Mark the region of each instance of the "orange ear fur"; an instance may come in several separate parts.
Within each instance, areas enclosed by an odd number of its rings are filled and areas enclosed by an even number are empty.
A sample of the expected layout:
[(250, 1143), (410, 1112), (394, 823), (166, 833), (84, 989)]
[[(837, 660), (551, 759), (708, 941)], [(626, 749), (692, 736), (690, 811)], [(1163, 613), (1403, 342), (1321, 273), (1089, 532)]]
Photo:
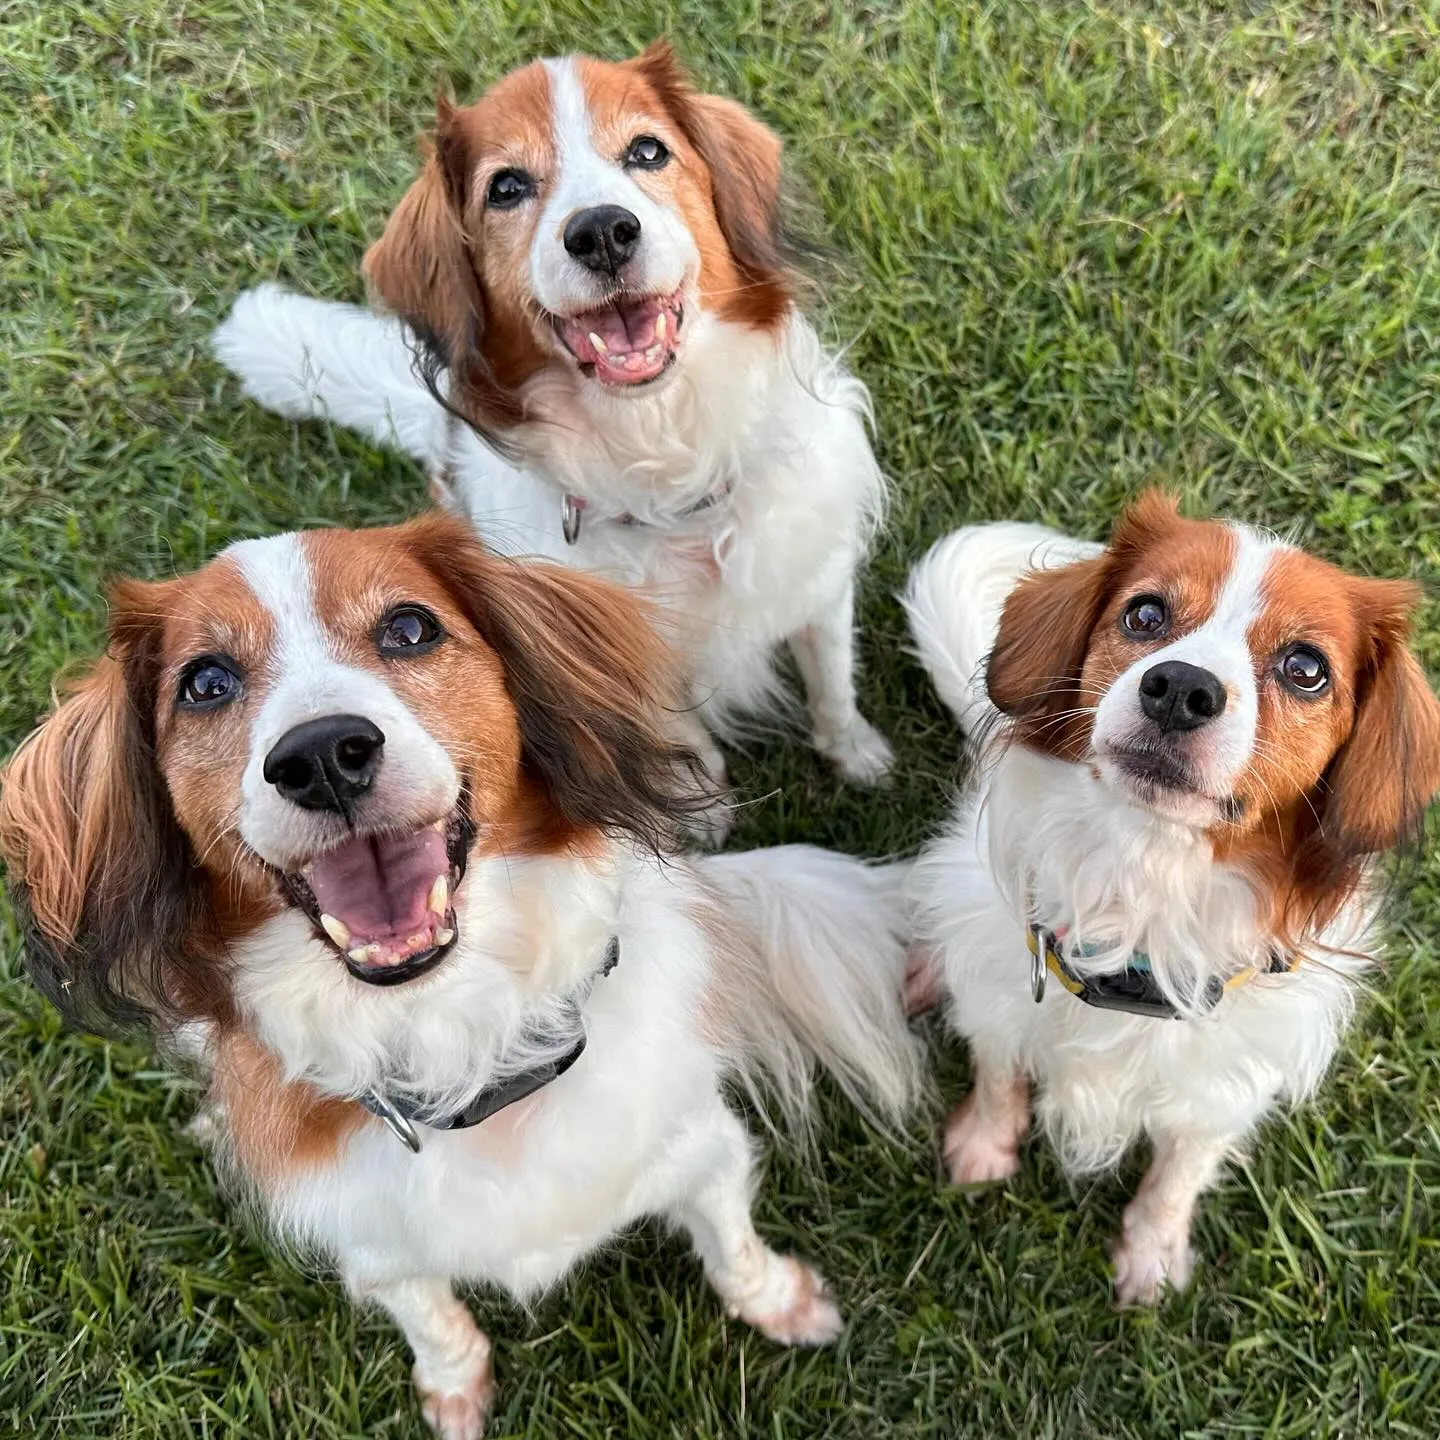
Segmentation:
[(60, 706), (21, 746), (5, 769), (0, 797), (0, 840), (26, 939), (26, 961), (37, 983), (70, 1019), (96, 1027), (106, 1020), (146, 1020), (184, 1010), (185, 976), (201, 959), (210, 929), (208, 900), (189, 845), (175, 820), (155, 760), (153, 730), (153, 613), (148, 596), (155, 586), (119, 586), (110, 654), (103, 657)]
[(547, 563), (513, 561), (487, 553), (467, 527), (445, 516), (413, 521), (416, 552), (438, 576), (500, 659), (519, 724), (523, 764), (564, 820), (576, 828), (629, 833), (654, 850), (664, 849), (673, 827), (708, 803), (697, 757), (673, 739), (680, 690), (673, 656), (639, 597), (597, 576)]

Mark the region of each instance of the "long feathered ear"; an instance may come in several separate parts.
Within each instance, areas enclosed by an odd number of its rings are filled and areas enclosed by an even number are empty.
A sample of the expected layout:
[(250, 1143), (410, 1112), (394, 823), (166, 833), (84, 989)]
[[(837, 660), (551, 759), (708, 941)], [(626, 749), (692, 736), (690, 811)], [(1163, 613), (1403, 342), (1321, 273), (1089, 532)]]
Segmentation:
[(112, 1022), (164, 1022), (189, 1012), (187, 977), (200, 962), (213, 930), (208, 897), (188, 842), (175, 819), (156, 763), (153, 724), (158, 659), (154, 649), (153, 606), (142, 595), (160, 587), (124, 586), (117, 589), (111, 648), (61, 705), (19, 748), (4, 771), (0, 795), (0, 843), (25, 938), (26, 962), (37, 984), (72, 1022), (100, 1030)]
[(782, 209), (782, 141), (737, 101), (698, 93), (666, 40), (657, 40), (633, 62), (659, 95), (667, 111), (710, 171), (715, 216), (743, 285), (736, 294), (721, 299), (721, 314), (761, 326), (778, 323), (793, 303), (794, 255), (785, 233)]
[[(484, 357), (485, 308), (478, 270), (477, 237), (467, 234), (465, 218), (469, 207), (470, 156), (457, 111), (443, 98), (438, 102), (437, 123), (431, 151), (421, 172), (391, 216), (380, 238), (367, 251), (361, 267), (374, 300), (405, 321), (419, 341), (418, 368), (422, 379), (441, 402), (457, 407), (464, 419), (485, 431), (513, 423), (521, 417), (515, 396), (497, 381)], [(441, 377), (448, 371), (455, 389), (452, 395), (442, 394)]]
[(444, 516), (414, 521), (415, 552), (440, 579), (500, 659), (519, 724), (522, 763), (564, 821), (575, 828), (628, 833), (653, 850), (665, 850), (674, 831), (711, 801), (697, 756), (674, 739), (680, 691), (674, 658), (638, 597), (616, 585), (586, 573), (547, 563), (514, 561), (489, 554), (465, 526)]
[(1081, 676), (1091, 635), (1109, 591), (1111, 560), (1107, 553), (1091, 559), (1028, 574), (1010, 594), (1004, 606), (997, 640), (987, 662), (986, 685), (990, 700), (1002, 713), (1015, 719), (1016, 738), (1033, 748), (1067, 759), (1079, 759), (1086, 749), (1094, 700), (1081, 694)]
[(1417, 832), (1425, 809), (1440, 788), (1440, 706), (1419, 663), (1407, 647), (1410, 617), (1421, 597), (1420, 587), (1408, 582), (1352, 578), (1357, 607), (1370, 635), (1370, 653), (1357, 685), (1356, 714), (1353, 731), (1327, 771), (1321, 832), (1328, 844), (1351, 856), (1381, 852), (1394, 847)]

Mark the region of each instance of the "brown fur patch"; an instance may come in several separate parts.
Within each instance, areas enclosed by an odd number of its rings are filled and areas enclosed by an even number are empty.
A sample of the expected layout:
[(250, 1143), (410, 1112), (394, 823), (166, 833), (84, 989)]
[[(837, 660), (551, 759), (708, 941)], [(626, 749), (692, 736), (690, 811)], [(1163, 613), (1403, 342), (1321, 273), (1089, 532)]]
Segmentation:
[(210, 1095), (222, 1108), (234, 1159), (250, 1180), (265, 1187), (297, 1170), (316, 1169), (334, 1162), (341, 1145), (369, 1118), (359, 1103), (322, 1095), (307, 1083), (284, 1080), (279, 1061), (252, 1037), (241, 1030), (229, 1030), (218, 1039)]

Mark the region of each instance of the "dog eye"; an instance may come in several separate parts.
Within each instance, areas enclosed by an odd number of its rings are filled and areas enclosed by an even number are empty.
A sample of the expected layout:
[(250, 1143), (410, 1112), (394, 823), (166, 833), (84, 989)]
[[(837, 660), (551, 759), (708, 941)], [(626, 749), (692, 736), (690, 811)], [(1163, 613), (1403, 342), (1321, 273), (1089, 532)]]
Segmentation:
[(241, 682), (234, 663), (222, 657), (206, 656), (191, 662), (181, 674), (178, 693), (178, 703), (186, 708), (209, 709), (217, 708), (238, 696), (241, 689)]
[(1296, 692), (1308, 696), (1314, 696), (1323, 692), (1329, 684), (1330, 676), (1327, 662), (1320, 652), (1307, 645), (1293, 645), (1281, 657), (1277, 667), (1280, 677), (1287, 687)]
[(376, 635), (377, 647), (382, 655), (405, 653), (413, 655), (425, 653), (434, 648), (444, 637), (444, 631), (436, 617), (423, 607), (406, 605), (395, 608), (384, 617), (377, 628)]
[(514, 208), (535, 193), (535, 181), (528, 173), (515, 169), (507, 169), (499, 172), (492, 178), (487, 189), (486, 202), (489, 208), (506, 209)]
[(632, 141), (626, 153), (624, 161), (625, 165), (646, 169), (657, 169), (663, 167), (670, 157), (670, 152), (662, 142), (653, 136), (642, 135)]
[(1127, 634), (1140, 638), (1154, 638), (1162, 635), (1168, 630), (1170, 617), (1166, 604), (1159, 596), (1144, 595), (1135, 598), (1127, 606), (1122, 615), (1122, 626)]

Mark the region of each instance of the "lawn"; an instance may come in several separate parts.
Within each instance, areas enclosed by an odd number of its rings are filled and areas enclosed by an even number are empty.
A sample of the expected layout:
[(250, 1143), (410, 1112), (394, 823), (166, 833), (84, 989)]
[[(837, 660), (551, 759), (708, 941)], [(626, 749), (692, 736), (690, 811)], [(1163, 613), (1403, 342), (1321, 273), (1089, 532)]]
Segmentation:
[[(1431, 577), (1440, 554), (1440, 131), (1440, 6), (1432, 4), (897, 4), (451, 0), (9, 0), (0, 12), (0, 748), (6, 754), (45, 708), (52, 676), (101, 644), (104, 576), (191, 568), (232, 539), (300, 526), (392, 521), (423, 502), (417, 469), (344, 433), (293, 426), (246, 404), (207, 355), (207, 334), (240, 288), (270, 277), (323, 296), (358, 298), (360, 254), (409, 180), (438, 84), (469, 97), (520, 60), (577, 47), (617, 57), (666, 32), (706, 84), (748, 102), (779, 130), (838, 266), (826, 276), (817, 316), (872, 389), (896, 503), (864, 588), (865, 703), (900, 751), (896, 784), (878, 796), (842, 789), (796, 738), (762, 745), (734, 767), (750, 797), (735, 845), (809, 840), (875, 855), (915, 848), (943, 815), (959, 774), (955, 734), (905, 649), (894, 591), (923, 546), (962, 519), (1025, 516), (1101, 536), (1124, 498), (1157, 479), (1183, 493), (1189, 508), (1294, 529), (1324, 556), (1374, 573)], [(1072, 1190), (1039, 1144), (1014, 1185), (969, 1199), (941, 1187), (935, 1127), (965, 1081), (959, 1047), (933, 1033), (939, 1087), (903, 1144), (876, 1137), (829, 1095), (815, 1155), (771, 1154), (758, 1212), (766, 1236), (814, 1256), (835, 1282), (851, 1322), (835, 1350), (788, 1354), (725, 1319), (682, 1245), (650, 1229), (628, 1236), (527, 1313), (489, 1293), (474, 1304), (498, 1343), (497, 1436), (1426, 1436), (1440, 1432), (1440, 990), (1436, 986), (1438, 848), (1403, 865), (1388, 968), (1320, 1101), (1274, 1124), (1201, 1210), (1197, 1285), (1154, 1315), (1111, 1308), (1104, 1253), (1135, 1172)], [(409, 1437), (423, 1434), (399, 1335), (267, 1242), (227, 1204), (184, 1126), (197, 1096), (140, 1047), (69, 1036), (20, 978), (14, 927), (0, 910), (0, 1434), (81, 1437)], [(1422, 649), (1440, 670), (1440, 613), (1431, 607)]]

